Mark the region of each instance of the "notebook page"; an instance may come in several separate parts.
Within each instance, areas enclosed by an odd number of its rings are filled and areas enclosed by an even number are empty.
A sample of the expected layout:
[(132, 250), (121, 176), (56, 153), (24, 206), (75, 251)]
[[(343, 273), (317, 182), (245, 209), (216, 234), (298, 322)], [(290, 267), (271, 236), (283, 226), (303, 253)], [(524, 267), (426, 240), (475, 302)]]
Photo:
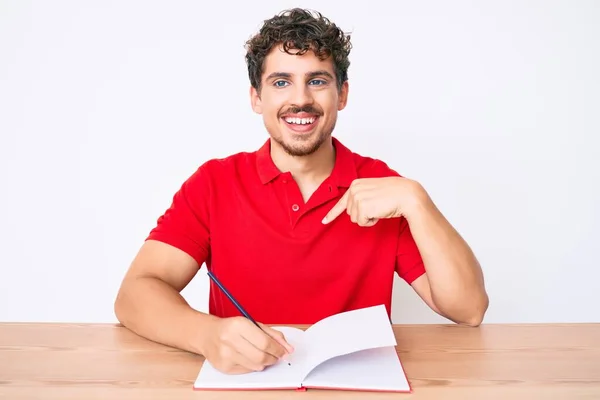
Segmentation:
[(307, 375), (314, 367), (331, 358), (367, 349), (396, 345), (396, 340), (384, 305), (379, 305), (333, 315), (318, 322), (306, 330), (304, 339), (307, 347), (309, 349), (303, 377)]
[(310, 372), (303, 382), (304, 387), (321, 388), (330, 388), (354, 390), (364, 390), (410, 392), (411, 388), (394, 346), (365, 350), (338, 357), (325, 361)]
[(288, 360), (283, 360), (261, 371), (242, 374), (226, 374), (219, 371), (206, 361), (203, 364), (194, 384), (194, 389), (252, 389), (285, 388), (296, 388), (300, 387), (303, 368), (302, 360), (306, 358), (306, 348), (303, 344), (303, 340), (304, 332), (300, 329), (289, 327), (272, 327), (283, 333), (287, 341), (294, 346), (295, 350), (291, 355), (288, 355)]

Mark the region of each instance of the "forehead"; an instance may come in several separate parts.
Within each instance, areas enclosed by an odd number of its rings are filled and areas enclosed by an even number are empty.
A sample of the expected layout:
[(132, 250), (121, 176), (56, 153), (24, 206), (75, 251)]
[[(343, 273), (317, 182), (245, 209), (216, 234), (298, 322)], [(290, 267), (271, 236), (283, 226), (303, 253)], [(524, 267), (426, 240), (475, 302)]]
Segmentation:
[(297, 51), (290, 49), (290, 54), (284, 52), (282, 47), (280, 46), (272, 49), (265, 59), (263, 77), (273, 73), (288, 73), (294, 75), (304, 75), (312, 71), (323, 70), (328, 71), (334, 77), (334, 69), (331, 57), (321, 61), (311, 49), (302, 55), (293, 54)]

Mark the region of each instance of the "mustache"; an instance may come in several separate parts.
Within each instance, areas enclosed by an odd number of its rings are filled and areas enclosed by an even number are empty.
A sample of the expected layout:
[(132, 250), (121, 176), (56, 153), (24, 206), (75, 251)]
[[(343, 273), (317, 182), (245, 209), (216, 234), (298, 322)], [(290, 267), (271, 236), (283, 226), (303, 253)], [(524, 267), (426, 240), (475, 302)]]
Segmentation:
[(280, 116), (287, 114), (294, 114), (298, 113), (303, 112), (316, 115), (318, 116), (322, 115), (322, 111), (321, 110), (310, 105), (306, 105), (301, 107), (299, 106), (294, 105), (279, 113), (279, 117)]

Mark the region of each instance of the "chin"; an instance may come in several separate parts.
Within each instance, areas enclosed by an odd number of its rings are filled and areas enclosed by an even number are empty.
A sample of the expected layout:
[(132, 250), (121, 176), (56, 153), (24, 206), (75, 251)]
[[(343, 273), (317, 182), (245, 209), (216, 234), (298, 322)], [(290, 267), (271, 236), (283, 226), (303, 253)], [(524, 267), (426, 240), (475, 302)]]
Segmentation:
[(318, 132), (314, 132), (310, 134), (296, 135), (283, 135), (283, 139), (279, 138), (275, 139), (287, 154), (294, 156), (307, 156), (312, 154), (318, 150), (322, 145), (326, 141), (327, 137), (322, 135)]

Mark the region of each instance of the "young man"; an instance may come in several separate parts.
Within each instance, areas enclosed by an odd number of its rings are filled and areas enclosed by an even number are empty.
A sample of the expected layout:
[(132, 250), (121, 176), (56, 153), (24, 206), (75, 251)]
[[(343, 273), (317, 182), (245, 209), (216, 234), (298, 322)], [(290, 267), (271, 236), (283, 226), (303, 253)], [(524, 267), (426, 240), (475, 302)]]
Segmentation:
[[(444, 218), (421, 185), (392, 171), (384, 162), (353, 153), (332, 135), (339, 111), (344, 109), (348, 96), (349, 37), (323, 17), (296, 8), (269, 19), (257, 35), (247, 43), (247, 62), (251, 85), (250, 94), (253, 111), (261, 115), (270, 137), (259, 150), (205, 162), (185, 181), (139, 251), (125, 277), (115, 303), (115, 313), (122, 324), (138, 334), (155, 341), (204, 355), (215, 367), (226, 373), (241, 373), (264, 369), (294, 350), (281, 334), (266, 324), (311, 324), (331, 314), (384, 303), (390, 313), (394, 273), (398, 273), (434, 311), (457, 323), (478, 326), (489, 304), (479, 264), (467, 244)], [(211, 289), (209, 315), (192, 309), (179, 294), (204, 263), (265, 330), (259, 329), (240, 314), (216, 286)]]

